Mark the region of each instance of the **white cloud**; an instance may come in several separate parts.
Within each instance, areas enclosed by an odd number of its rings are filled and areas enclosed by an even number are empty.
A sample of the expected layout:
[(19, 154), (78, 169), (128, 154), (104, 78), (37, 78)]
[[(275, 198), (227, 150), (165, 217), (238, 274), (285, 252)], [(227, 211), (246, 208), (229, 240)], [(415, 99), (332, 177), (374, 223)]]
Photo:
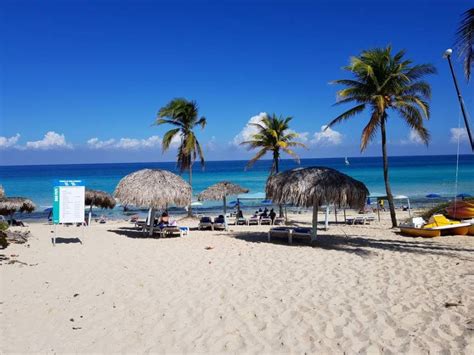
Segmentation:
[(42, 140), (34, 141), (28, 141), (23, 149), (47, 150), (61, 148), (72, 149), (72, 145), (66, 141), (64, 134), (59, 134), (53, 131), (48, 131), (45, 135)]
[(467, 132), (465, 128), (451, 128), (450, 130), (451, 138), (450, 136), (450, 141), (453, 143), (457, 143), (459, 139), (460, 142), (467, 141), (468, 139), (468, 137)]
[(205, 143), (204, 149), (207, 151), (211, 152), (215, 151), (217, 147), (216, 142), (216, 137), (214, 136), (213, 135), (209, 141)]
[(87, 145), (92, 149), (130, 149), (135, 150), (147, 148), (151, 148), (156, 147), (161, 145), (162, 141), (161, 137), (157, 136), (152, 136), (146, 139), (126, 138), (120, 138), (119, 140), (111, 139), (102, 141), (96, 137), (92, 138), (87, 141)]
[(258, 133), (258, 128), (254, 125), (260, 123), (263, 118), (267, 116), (267, 113), (263, 112), (262, 112), (257, 115), (251, 117), (244, 127), (233, 139), (232, 144), (236, 146), (239, 146), (242, 142), (250, 140), (254, 134)]
[(17, 133), (16, 135), (9, 137), (0, 136), (0, 149), (4, 149), (12, 147), (17, 143), (20, 137), (20, 134)]
[(341, 133), (330, 128), (325, 125), (323, 125), (322, 127), (321, 125), (321, 129), (319, 132), (315, 132), (312, 141), (311, 139), (311, 143), (316, 144), (335, 145), (339, 145), (342, 141), (342, 137), (343, 137)]
[(424, 143), (418, 132), (412, 129), (409, 134), (407, 139), (403, 139), (399, 142), (403, 145), (412, 144), (424, 144)]

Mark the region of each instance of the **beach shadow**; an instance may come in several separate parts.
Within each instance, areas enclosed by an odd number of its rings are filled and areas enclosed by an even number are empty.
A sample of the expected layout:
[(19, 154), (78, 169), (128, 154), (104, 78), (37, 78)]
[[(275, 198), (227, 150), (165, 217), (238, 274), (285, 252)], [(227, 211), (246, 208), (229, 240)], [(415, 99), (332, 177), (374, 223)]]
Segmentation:
[(376, 239), (367, 237), (351, 235), (342, 236), (338, 235), (328, 235), (318, 231), (318, 239), (313, 243), (306, 239), (293, 239), (293, 244), (289, 245), (287, 238), (273, 238), (269, 243), (267, 233), (255, 232), (233, 233), (231, 237), (253, 243), (261, 243), (282, 244), (292, 247), (311, 247), (348, 252), (363, 257), (369, 256), (376, 253), (377, 250), (422, 254), (441, 255), (458, 259), (471, 261), (474, 259), (457, 254), (457, 252), (474, 252), (473, 248), (465, 248), (443, 244), (442, 240), (432, 241), (420, 240), (414, 241), (385, 239)]
[(144, 233), (140, 230), (124, 227), (120, 227), (116, 229), (111, 229), (107, 231), (110, 232), (120, 236), (124, 236), (128, 238), (139, 239), (160, 239), (179, 238), (180, 236), (176, 234), (172, 235), (168, 235), (165, 237), (163, 237), (157, 233), (154, 233), (151, 237), (148, 233)]
[[(55, 244), (78, 244), (76, 243), (82, 244), (82, 241), (78, 238), (70, 238), (60, 237), (56, 237), (55, 242)], [(51, 243), (54, 244), (54, 241), (52, 237), (51, 239)]]

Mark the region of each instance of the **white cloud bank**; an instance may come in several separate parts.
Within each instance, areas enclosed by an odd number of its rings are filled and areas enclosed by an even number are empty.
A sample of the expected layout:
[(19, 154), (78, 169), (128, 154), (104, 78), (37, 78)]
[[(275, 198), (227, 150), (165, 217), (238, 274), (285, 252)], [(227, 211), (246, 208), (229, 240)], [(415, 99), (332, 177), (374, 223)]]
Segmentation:
[(342, 141), (343, 135), (339, 132), (335, 130), (334, 130), (326, 125), (322, 125), (324, 126), (321, 126), (321, 130), (318, 132), (314, 133), (313, 139), (311, 141), (312, 144), (319, 145), (338, 145), (342, 143)]
[(43, 139), (36, 141), (30, 141), (26, 142), (26, 145), (21, 149), (44, 150), (48, 150), (60, 148), (72, 149), (73, 148), (72, 144), (68, 143), (65, 138), (64, 134), (59, 134), (53, 131), (49, 131), (44, 135)]
[(157, 136), (152, 136), (146, 139), (126, 138), (103, 140), (101, 140), (96, 137), (92, 138), (87, 141), (87, 146), (92, 149), (127, 149), (136, 150), (140, 149), (157, 147), (161, 145), (162, 141), (161, 137)]
[(10, 137), (0, 136), (0, 149), (5, 149), (10, 148), (15, 146), (18, 141), (20, 137), (20, 134), (17, 133), (16, 135)]
[(424, 143), (418, 132), (412, 129), (411, 129), (407, 139), (403, 139), (399, 142), (403, 145), (413, 144), (417, 145), (420, 144), (424, 144)]
[(267, 117), (267, 113), (263, 112), (262, 112), (257, 115), (251, 117), (244, 127), (233, 139), (232, 144), (236, 146), (239, 146), (242, 142), (250, 140), (253, 136), (255, 134), (258, 132), (258, 128), (254, 125), (261, 122), (263, 118)]
[(467, 141), (468, 141), (468, 136), (467, 132), (465, 128), (451, 128), (450, 131), (450, 141), (453, 143), (457, 143), (459, 139), (460, 142)]

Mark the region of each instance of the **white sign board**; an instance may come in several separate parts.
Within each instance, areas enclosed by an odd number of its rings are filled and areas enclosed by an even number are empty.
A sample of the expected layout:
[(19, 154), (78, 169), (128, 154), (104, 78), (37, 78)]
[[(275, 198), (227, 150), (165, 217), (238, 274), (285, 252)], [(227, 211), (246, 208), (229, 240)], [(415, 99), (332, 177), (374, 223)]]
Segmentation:
[(54, 190), (53, 219), (54, 224), (66, 223), (84, 223), (85, 195), (85, 188), (81, 180), (58, 180), (55, 185)]

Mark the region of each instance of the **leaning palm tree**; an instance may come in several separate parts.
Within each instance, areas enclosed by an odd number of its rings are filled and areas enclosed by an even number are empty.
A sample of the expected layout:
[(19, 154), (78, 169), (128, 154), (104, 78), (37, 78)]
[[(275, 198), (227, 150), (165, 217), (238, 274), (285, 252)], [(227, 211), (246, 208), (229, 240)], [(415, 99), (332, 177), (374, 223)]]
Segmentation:
[[(206, 118), (198, 116), (198, 107), (195, 101), (189, 101), (182, 98), (178, 98), (171, 101), (159, 110), (156, 125), (169, 124), (176, 127), (166, 132), (162, 141), (162, 148), (163, 152), (168, 150), (174, 138), (179, 136), (180, 140), (180, 144), (178, 148), (177, 159), (177, 165), (181, 173), (185, 171), (189, 171), (189, 183), (192, 187), (192, 166), (198, 156), (202, 167), (205, 163), (202, 148), (193, 130), (198, 126), (205, 127), (206, 123)], [(188, 215), (192, 216), (192, 209), (189, 205)]]
[(459, 57), (463, 59), (464, 63), (464, 69), (465, 75), (468, 81), (469, 81), (471, 75), (471, 71), (474, 66), (474, 8), (471, 8), (463, 13), (459, 27), (456, 34), (456, 46), (459, 50)]
[[(251, 167), (256, 162), (268, 153), (272, 153), (272, 166), (270, 172), (270, 176), (279, 172), (279, 163), (281, 152), (282, 151), (293, 157), (294, 161), (300, 162), (298, 155), (290, 148), (295, 147), (307, 147), (302, 143), (295, 140), (300, 136), (296, 133), (289, 130), (289, 124), (293, 117), (278, 117), (274, 114), (271, 116), (265, 115), (260, 122), (251, 124), (259, 130), (248, 141), (244, 141), (240, 144), (247, 146), (249, 150), (252, 149), (259, 149), (256, 155), (247, 163), (247, 167)], [(282, 209), (280, 204), (280, 217), (282, 214)]]
[(393, 55), (390, 45), (386, 48), (379, 48), (363, 51), (359, 56), (351, 58), (351, 64), (343, 69), (350, 71), (354, 75), (354, 79), (337, 80), (333, 83), (347, 86), (338, 92), (338, 101), (335, 105), (353, 102), (357, 105), (338, 116), (329, 123), (327, 128), (346, 120), (368, 109), (370, 113), (370, 120), (363, 130), (361, 140), (361, 151), (365, 150), (369, 142), (374, 139), (380, 128), (383, 160), (383, 168), (386, 191), (393, 227), (397, 227), (397, 222), (391, 189), (389, 181), (387, 147), (386, 124), (390, 111), (398, 114), (419, 137), (427, 145), (430, 136), (422, 121), (429, 118), (430, 114), (428, 102), (431, 96), (431, 89), (429, 84), (421, 79), (426, 75), (435, 73), (436, 69), (429, 64), (412, 65), (411, 61), (404, 58), (405, 52), (401, 51)]

